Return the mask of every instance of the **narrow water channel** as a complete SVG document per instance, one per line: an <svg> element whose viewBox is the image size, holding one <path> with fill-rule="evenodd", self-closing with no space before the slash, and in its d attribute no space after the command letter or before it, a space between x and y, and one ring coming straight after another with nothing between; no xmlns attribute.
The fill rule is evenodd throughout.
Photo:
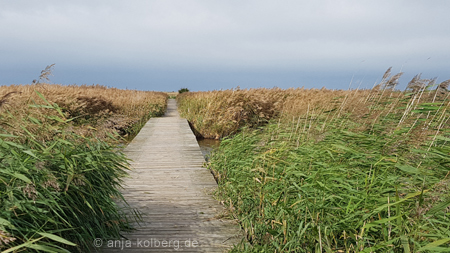
<svg viewBox="0 0 450 253"><path fill-rule="evenodd" d="M206 162L207 161L209 160L209 156L214 149L219 147L220 143L220 140L212 139L197 139L199 145L202 153L205 158Z"/></svg>

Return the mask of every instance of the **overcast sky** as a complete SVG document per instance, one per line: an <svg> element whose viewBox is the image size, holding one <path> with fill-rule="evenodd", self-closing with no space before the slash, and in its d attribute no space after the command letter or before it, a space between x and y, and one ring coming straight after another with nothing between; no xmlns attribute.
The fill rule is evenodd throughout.
<svg viewBox="0 0 450 253"><path fill-rule="evenodd" d="M50 82L64 84L99 84L113 87L133 89L171 91L186 87L192 90L204 90L259 87L295 87L345 89L349 87L370 87L379 80L387 68L393 66L393 72L406 72L400 80L405 85L415 74L422 73L423 78L437 77L439 82L450 78L450 1L442 0L425 1L411 0L317 0L313 1L293 0L270 1L266 0L81 0L74 1L53 0L0 0L0 85L31 83L47 65L56 63Z"/></svg>

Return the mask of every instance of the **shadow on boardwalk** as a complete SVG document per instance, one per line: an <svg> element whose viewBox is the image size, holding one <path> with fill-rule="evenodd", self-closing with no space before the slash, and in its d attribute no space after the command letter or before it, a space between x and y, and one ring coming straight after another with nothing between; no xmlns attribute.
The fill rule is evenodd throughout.
<svg viewBox="0 0 450 253"><path fill-rule="evenodd" d="M129 233L124 233L124 239L114 241L102 240L103 252L223 252L241 239L239 227L234 221L218 219L224 208L213 199L210 193L217 185L211 173L206 169L202 167L204 159L196 140L186 120L179 117L175 100L170 99L165 117L151 119L124 151L132 161L132 170L123 185L123 195L132 208L138 209L141 213L143 221L139 225L135 224L137 229Z"/></svg>

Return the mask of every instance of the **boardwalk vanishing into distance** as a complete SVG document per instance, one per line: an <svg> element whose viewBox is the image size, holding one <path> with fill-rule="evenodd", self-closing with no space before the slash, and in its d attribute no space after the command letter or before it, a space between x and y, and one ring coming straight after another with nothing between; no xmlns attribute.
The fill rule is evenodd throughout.
<svg viewBox="0 0 450 253"><path fill-rule="evenodd" d="M170 98L166 114L162 117L150 119L135 138L125 149L127 156L132 159L130 177L125 179L122 192L124 197L131 207L139 210L142 215L142 222L135 226L136 230L124 234L123 240L109 241L104 239L102 248L103 252L224 252L234 244L241 240L239 227L235 221L219 219L224 209L212 196L211 192L217 185L210 171L202 166L205 161L195 137L190 128L186 119L180 118L175 100Z"/></svg>

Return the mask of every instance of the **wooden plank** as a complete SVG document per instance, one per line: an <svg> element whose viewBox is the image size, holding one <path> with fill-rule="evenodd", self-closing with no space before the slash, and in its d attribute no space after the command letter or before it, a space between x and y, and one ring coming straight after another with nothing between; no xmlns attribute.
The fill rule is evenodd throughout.
<svg viewBox="0 0 450 253"><path fill-rule="evenodd" d="M236 222L229 220L221 219L224 209L210 194L217 185L210 171L202 166L205 161L196 140L186 120L179 117L174 99L168 101L168 108L166 113L163 117L150 119L140 132L124 151L127 156L132 159L130 176L124 180L122 194L131 207L140 211L142 219L133 231L125 233L120 240L103 240L103 252L213 252L223 252L241 240L242 234Z"/></svg>

